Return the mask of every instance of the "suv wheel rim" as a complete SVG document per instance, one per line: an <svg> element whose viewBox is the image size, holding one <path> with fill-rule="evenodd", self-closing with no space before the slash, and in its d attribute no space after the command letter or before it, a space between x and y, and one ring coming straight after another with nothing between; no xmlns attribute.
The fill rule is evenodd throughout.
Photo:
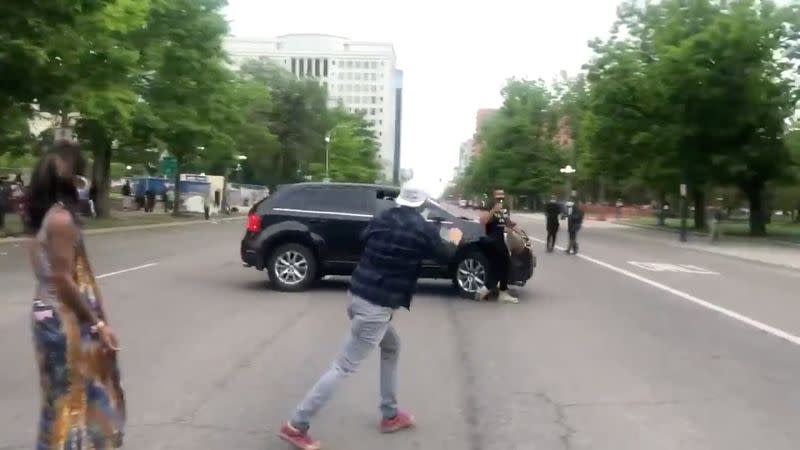
<svg viewBox="0 0 800 450"><path fill-rule="evenodd" d="M466 292L472 293L477 292L480 288L484 286L486 278L486 271L482 263L476 259L470 258L462 260L457 269L457 281L460 289Z"/></svg>
<svg viewBox="0 0 800 450"><path fill-rule="evenodd" d="M308 272L308 261L301 253L291 250L282 254L276 259L274 271L277 278L285 285L296 285L306 279Z"/></svg>

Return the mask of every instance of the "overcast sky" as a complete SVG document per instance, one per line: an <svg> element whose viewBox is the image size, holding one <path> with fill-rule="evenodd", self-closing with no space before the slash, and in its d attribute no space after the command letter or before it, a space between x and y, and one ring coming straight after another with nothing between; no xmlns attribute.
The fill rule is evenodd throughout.
<svg viewBox="0 0 800 450"><path fill-rule="evenodd" d="M497 0L480 2L421 0L398 1L370 0L229 0L227 15L234 36L268 38L284 34L301 33L333 34L359 40L390 42L394 44L399 68L404 71L402 150L402 167L413 168L416 176L436 194L450 178L457 163L459 145L474 133L476 109L486 107L499 107L501 100L499 92L507 78L518 77L553 79L562 69L573 75L591 55L586 44L592 38L607 35L614 19L617 0Z"/></svg>

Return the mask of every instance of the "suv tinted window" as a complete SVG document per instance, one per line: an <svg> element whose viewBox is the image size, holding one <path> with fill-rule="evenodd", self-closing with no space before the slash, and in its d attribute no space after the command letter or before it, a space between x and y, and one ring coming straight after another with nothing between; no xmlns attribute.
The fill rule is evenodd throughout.
<svg viewBox="0 0 800 450"><path fill-rule="evenodd" d="M424 205L421 213L426 219L439 218L443 219L447 221L453 221L455 218L455 216L445 210L440 206L434 202L428 199Z"/></svg>
<svg viewBox="0 0 800 450"><path fill-rule="evenodd" d="M276 202L275 207L313 211L354 213L359 214L372 214L372 205L370 201L375 194L367 188L341 186L310 186L297 189L283 194Z"/></svg>

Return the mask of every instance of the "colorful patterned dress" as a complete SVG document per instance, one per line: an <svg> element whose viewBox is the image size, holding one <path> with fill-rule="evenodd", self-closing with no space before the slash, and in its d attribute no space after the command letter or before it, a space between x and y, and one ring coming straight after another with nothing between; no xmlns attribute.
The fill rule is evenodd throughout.
<svg viewBox="0 0 800 450"><path fill-rule="evenodd" d="M32 324L33 336L40 376L42 399L36 450L107 450L121 447L125 421L125 400L121 386L116 354L104 350L98 336L92 332L89 324L80 323L74 312L59 299L51 280L51 270L46 231L48 218L55 207L45 217L42 228L34 242L34 269L37 280L37 292L33 303ZM85 300L94 310L96 315L102 319L102 310L95 296L97 285L89 265L82 236L76 240L75 279Z"/></svg>

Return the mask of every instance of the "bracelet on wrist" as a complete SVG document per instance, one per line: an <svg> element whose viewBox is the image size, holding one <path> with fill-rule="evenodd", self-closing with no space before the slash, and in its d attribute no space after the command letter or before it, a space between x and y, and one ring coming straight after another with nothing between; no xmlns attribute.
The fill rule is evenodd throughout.
<svg viewBox="0 0 800 450"><path fill-rule="evenodd" d="M105 322L101 320L100 320L90 327L92 328L90 328L93 333L97 333L100 330L106 326Z"/></svg>

